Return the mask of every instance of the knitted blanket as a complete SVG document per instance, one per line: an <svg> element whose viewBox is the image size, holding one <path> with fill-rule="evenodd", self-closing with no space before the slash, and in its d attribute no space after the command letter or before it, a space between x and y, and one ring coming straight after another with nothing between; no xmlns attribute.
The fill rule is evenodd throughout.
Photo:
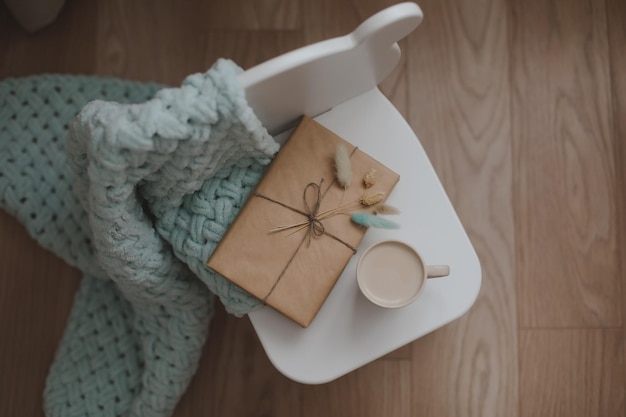
<svg viewBox="0 0 626 417"><path fill-rule="evenodd" d="M40 244L83 272L83 279L46 384L44 406L47 416L165 416L170 415L196 370L213 308L211 293L217 294L229 312L241 316L259 305L257 300L203 266L278 148L247 105L243 91L235 78L240 69L230 61L220 60L207 73L189 76L179 88L162 89L158 85L89 77L47 75L0 81L0 207L17 217Z"/></svg>

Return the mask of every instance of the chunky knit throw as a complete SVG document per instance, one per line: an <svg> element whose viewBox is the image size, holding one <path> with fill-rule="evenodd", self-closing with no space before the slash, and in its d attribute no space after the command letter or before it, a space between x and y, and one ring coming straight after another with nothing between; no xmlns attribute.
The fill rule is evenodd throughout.
<svg viewBox="0 0 626 417"><path fill-rule="evenodd" d="M230 61L220 60L206 73L189 76L180 88L162 89L157 85L91 77L46 75L0 81L0 207L17 217L39 243L85 273L49 375L43 400L47 416L167 416L171 413L197 367L213 307L211 292L218 295L228 311L241 316L259 305L255 299L203 266L261 175L267 163L278 147L248 106L236 76L240 69Z"/></svg>

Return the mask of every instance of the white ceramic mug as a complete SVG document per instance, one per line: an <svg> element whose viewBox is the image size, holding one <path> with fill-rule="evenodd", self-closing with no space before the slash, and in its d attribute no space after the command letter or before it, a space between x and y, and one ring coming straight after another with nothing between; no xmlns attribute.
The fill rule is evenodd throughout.
<svg viewBox="0 0 626 417"><path fill-rule="evenodd" d="M449 275L449 265L427 265L419 252L409 245L403 242L395 240L386 240L375 244L366 249L357 263L357 281L360 289L367 299L377 305L387 308L396 308L405 306L415 300L423 291L427 278L443 277Z"/></svg>

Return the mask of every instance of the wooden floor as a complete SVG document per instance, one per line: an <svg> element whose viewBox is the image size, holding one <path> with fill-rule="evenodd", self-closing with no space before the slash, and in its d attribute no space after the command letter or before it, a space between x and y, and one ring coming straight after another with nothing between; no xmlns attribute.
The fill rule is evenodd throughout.
<svg viewBox="0 0 626 417"><path fill-rule="evenodd" d="M409 121L427 151L479 255L483 269L483 287L474 308L461 319L335 382L318 386L302 386L283 377L269 363L247 319L236 319L219 310L197 374L174 415L179 416L434 416L438 417L625 416L625 304L622 288L626 282L626 4L620 0L422 0L425 22L401 44L404 54L400 66L382 88ZM177 85L187 74L204 70L219 57L230 57L245 68L302 45L346 33L371 14L393 3L389 0L122 0L70 1L55 25L33 35L22 32L0 5L0 78L46 72L98 74ZM79 280L79 273L38 247L9 215L0 214L0 416L40 416L43 385Z"/></svg>

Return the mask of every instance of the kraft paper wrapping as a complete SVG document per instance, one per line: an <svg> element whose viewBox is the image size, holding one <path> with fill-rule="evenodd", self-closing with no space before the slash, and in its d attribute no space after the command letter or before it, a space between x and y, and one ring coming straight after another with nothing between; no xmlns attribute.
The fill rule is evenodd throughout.
<svg viewBox="0 0 626 417"><path fill-rule="evenodd" d="M283 146L207 263L209 267L304 327L309 326L319 310L365 234L366 229L351 222L349 214L341 214L322 220L313 227L305 227L293 234L297 228L274 232L269 231L280 226L308 221L307 213L315 208L317 197L315 186L306 186L312 183L322 186L318 214L349 202L358 200L365 190L362 178L372 168L376 169L376 183L370 190L383 191L387 197L400 178L397 174L308 117L304 117L289 139ZM339 143L343 143L351 156L352 182L346 190L335 181L334 156ZM367 208L353 206L356 212Z"/></svg>

